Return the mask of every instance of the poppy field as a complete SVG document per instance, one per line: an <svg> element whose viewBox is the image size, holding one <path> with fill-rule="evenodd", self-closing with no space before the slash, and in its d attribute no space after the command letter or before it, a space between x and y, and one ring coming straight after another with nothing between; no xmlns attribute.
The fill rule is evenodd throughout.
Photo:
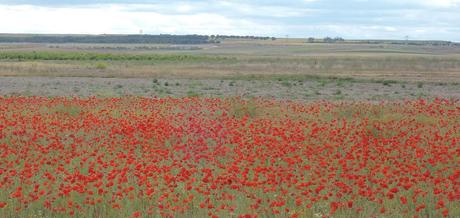
<svg viewBox="0 0 460 218"><path fill-rule="evenodd" d="M18 97L0 97L0 217L253 217L460 217L460 101L441 99L376 102L363 101L345 102L304 102L258 99L186 97L182 98L151 98L129 97L114 98Z"/></svg>

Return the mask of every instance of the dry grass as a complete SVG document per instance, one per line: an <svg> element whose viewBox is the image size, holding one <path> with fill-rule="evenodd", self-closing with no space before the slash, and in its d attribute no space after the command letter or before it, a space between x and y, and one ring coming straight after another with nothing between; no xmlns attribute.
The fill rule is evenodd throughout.
<svg viewBox="0 0 460 218"><path fill-rule="evenodd" d="M306 58L293 61L285 59L273 60L262 59L256 60L241 59L233 63L206 63L194 62L188 63L174 62L154 64L142 62L112 62L104 63L104 69L98 67L99 62L65 61L67 62L49 61L0 62L0 76L30 76L73 77L109 77L132 78L193 78L197 79L238 77L250 75L263 76L290 75L308 75L350 77L361 79L379 79L407 81L442 82L460 82L460 60L426 59L411 59L410 64L403 64L408 60L390 61L384 59L352 58L340 59L342 58L317 59L313 60Z"/></svg>
<svg viewBox="0 0 460 218"><path fill-rule="evenodd" d="M149 54L183 54L229 58L224 61L203 61L205 60L152 62L146 61L109 61L104 63L104 68L98 67L99 61L26 61L0 60L0 76L94 77L147 78L183 78L204 79L209 78L218 79L231 77L236 78L252 75L256 78L285 75L307 75L349 77L360 79L436 82L460 82L460 47L428 46L380 45L352 44L309 44L300 39L280 39L275 41L269 40L225 40L222 44L210 45L196 45L201 49L190 51L181 51L167 50L155 51L135 50L136 46L141 47L146 45L125 45L109 44L104 46L112 49L92 51L92 48L103 46L96 44L47 45L33 44L4 44L0 45L0 51L13 51L30 52L34 51L63 52L97 52Z"/></svg>

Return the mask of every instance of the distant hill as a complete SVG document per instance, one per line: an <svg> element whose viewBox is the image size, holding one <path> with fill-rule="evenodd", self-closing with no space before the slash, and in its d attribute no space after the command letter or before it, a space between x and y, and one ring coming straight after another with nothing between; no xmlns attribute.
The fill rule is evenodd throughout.
<svg viewBox="0 0 460 218"><path fill-rule="evenodd" d="M387 44L406 45L424 45L443 46L457 46L460 44L449 41L433 40L356 40L357 42L369 44Z"/></svg>
<svg viewBox="0 0 460 218"><path fill-rule="evenodd" d="M115 44L119 43L142 44L197 44L220 43L221 40L232 39L259 40L276 40L275 37L246 36L228 35L184 35L172 35L168 34L152 35L142 35L138 34L134 35L109 34L97 35L78 35L56 34L0 34L0 43L111 43Z"/></svg>
<svg viewBox="0 0 460 218"><path fill-rule="evenodd" d="M121 43L144 44L205 44L214 42L209 36L203 35L171 35L167 34L155 35L84 35L53 35L31 34L0 34L0 43Z"/></svg>
<svg viewBox="0 0 460 218"><path fill-rule="evenodd" d="M168 34L152 35L144 34L146 35L136 34L131 35L113 34L94 35L64 34L0 34L0 43L89 43L112 44L200 44L219 43L226 40L278 40L274 37L249 36L227 35L174 35ZM345 40L339 37L333 38L328 37L324 38L311 38L301 39L308 43L342 43L365 44L389 44L412 45L454 46L460 46L460 43L450 42L452 41L428 40L362 40L358 39L354 40Z"/></svg>
<svg viewBox="0 0 460 218"><path fill-rule="evenodd" d="M358 39L348 40L350 39L344 40L345 39L339 37L333 38L329 37L323 38L315 38L309 37L306 42L309 43L342 43L365 44L382 44L405 45L421 45L444 46L460 46L460 43L450 42L452 41L432 40L366 40Z"/></svg>

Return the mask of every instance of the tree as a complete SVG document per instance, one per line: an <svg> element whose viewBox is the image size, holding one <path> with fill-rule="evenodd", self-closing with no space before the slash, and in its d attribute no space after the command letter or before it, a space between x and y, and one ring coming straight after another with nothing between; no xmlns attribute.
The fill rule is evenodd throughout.
<svg viewBox="0 0 460 218"><path fill-rule="evenodd" d="M328 43L332 43L335 41L330 37L325 37L323 40L323 42Z"/></svg>
<svg viewBox="0 0 460 218"><path fill-rule="evenodd" d="M335 37L334 40L336 42L341 42L345 41L343 38L339 37Z"/></svg>

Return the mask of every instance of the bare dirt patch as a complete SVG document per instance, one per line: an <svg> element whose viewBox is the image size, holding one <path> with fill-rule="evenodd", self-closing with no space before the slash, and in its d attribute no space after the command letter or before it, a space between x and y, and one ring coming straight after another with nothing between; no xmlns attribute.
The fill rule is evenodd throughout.
<svg viewBox="0 0 460 218"><path fill-rule="evenodd" d="M229 80L207 79L152 79L132 78L128 79L116 78L59 77L55 78L43 77L0 77L0 95L23 95L28 96L32 95L43 96L91 96L108 97L132 95L150 97L162 97L205 96L212 97L239 96L247 98L256 97L283 99L316 100L316 99L345 100L349 99L366 100L411 99L422 97L427 98L439 97L460 99L460 84L432 83L358 82L326 80Z"/></svg>

